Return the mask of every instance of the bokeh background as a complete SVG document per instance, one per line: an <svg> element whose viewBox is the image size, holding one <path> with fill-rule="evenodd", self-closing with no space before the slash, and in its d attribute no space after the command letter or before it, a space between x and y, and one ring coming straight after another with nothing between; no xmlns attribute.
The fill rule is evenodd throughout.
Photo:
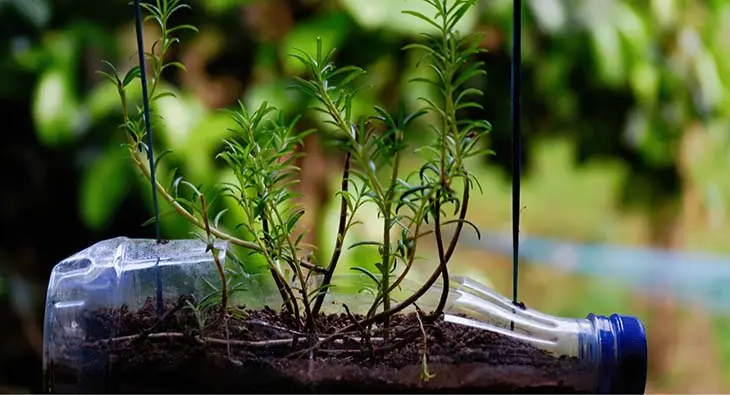
<svg viewBox="0 0 730 395"><path fill-rule="evenodd" d="M646 323L650 345L649 392L715 393L730 392L730 262L730 173L730 1L717 0L526 0L524 35L524 133L522 217L523 255L520 278L520 297L528 306L556 315L582 317L589 313L622 312L639 316ZM0 241L0 392L40 391L43 308L49 271L59 260L98 241L115 236L154 237L153 228L142 225L151 213L149 189L125 158L116 90L96 73L105 58L126 72L135 62L133 12L127 1L35 0L0 0L0 103L2 135L0 146L0 218L3 232ZM186 64L187 72L166 74L165 85L178 93L178 100L162 100L155 108L168 122L156 128L155 151L173 150L159 169L164 178L175 168L195 183L215 184L230 177L215 156L231 122L219 109L233 106L239 99L249 106L268 100L290 115L300 112L308 103L286 87L303 70L287 55L293 48L314 49L316 36L338 50L337 63L366 67L371 88L360 96L355 106L364 112L375 103L393 109L401 98L412 106L421 89L405 83L419 72L415 58L399 49L424 27L399 11L424 8L420 0L189 0L193 10L180 13L176 23L194 23L201 33L185 35L172 56ZM487 119L495 127L487 142L497 154L474 165L485 193L472 197L471 217L485 231L482 240L467 237L455 258L453 270L487 282L502 293L511 296L509 64L510 60L511 0L482 0L461 27L482 33L487 77L477 82L484 91L484 111L470 115ZM314 243L330 249L338 203L332 196L341 159L316 137L308 139L302 186ZM161 225L166 238L188 237L189 226L173 216L166 216ZM146 33L148 48L155 39L154 25ZM316 126L317 119L308 116L303 122Z"/></svg>

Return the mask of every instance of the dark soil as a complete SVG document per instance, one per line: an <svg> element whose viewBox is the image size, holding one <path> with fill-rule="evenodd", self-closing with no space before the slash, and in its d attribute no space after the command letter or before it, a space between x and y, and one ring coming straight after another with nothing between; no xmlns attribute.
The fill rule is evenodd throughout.
<svg viewBox="0 0 730 395"><path fill-rule="evenodd" d="M125 309L87 311L85 319L86 338L82 341L63 334L60 328L54 333L55 349L49 357L46 378L47 389L52 392L77 393L432 393L595 393L591 372L586 372L576 358L556 358L532 346L495 333L439 321L426 326L429 380L424 380L422 360L424 341L418 318L414 313L393 317L391 341L383 341L376 330L370 343L360 341L358 333L323 346L315 353L309 351L313 340L290 332L281 315L270 309L246 311L246 316L228 318L228 332L217 314L202 314L206 319L201 322L190 308L174 309L177 303L167 302L167 314L163 321L158 319L154 302L150 299L144 308L134 312ZM350 315L320 315L318 322L320 332L331 333L352 323ZM303 349L302 355L290 355ZM291 338L301 339L292 345Z"/></svg>

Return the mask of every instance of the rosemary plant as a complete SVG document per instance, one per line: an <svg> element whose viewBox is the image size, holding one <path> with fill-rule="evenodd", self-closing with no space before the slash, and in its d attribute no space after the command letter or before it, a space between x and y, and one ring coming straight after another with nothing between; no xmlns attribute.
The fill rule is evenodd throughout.
<svg viewBox="0 0 730 395"><path fill-rule="evenodd" d="M292 187L298 181L298 170L293 164L304 135L317 132L322 128L303 132L295 131L298 119L284 120L279 111L265 103L253 111L242 105L229 111L237 126L219 156L234 171L236 182L223 186L224 195L243 209L244 217L240 223L252 236L250 241L235 237L217 226L222 212L211 219L206 199L200 189L179 177L168 187L156 182L157 191L176 211L204 233L204 240L212 250L214 239L224 239L263 257L282 297L284 308L296 329L317 333L317 319L344 249L366 245L377 246L380 257L374 273L363 267L353 268L372 282L373 300L366 314L336 333L320 339L310 350L320 347L342 333L383 323L383 337L388 338L391 317L414 304L441 278L444 292L436 309L423 317L424 322L432 321L440 316L445 305L449 282L448 265L465 224L477 229L466 217L471 189L479 183L466 167L466 159L486 153L479 141L492 128L487 121L460 118L461 110L480 106L469 99L483 92L466 86L469 80L484 72L481 63L472 60L479 51L479 36L462 34L455 27L477 0L422 0L433 6L433 17L412 11L407 13L428 23L435 33L423 34L424 41L403 48L422 54L421 63L430 69L430 77L413 79L413 83L427 84L435 94L435 99L420 98L424 106L409 114L402 105L395 114L376 106L369 117L355 117L352 101L364 85L360 82L365 70L354 66L337 67L333 62L335 51L325 52L319 39L314 54L299 51L291 54L305 66L307 74L296 78L294 87L315 100L314 110L324 114L327 127L336 131L337 147L345 154L339 196L341 204L335 247L329 261L318 262L312 246L304 245L298 223L304 212ZM187 25L171 27L168 22L174 13L187 7L178 0L156 0L156 4L146 4L147 19L156 22L162 34L147 57L151 65L150 101L154 101L170 93L157 91L163 72L168 67L185 68L181 63L165 61L166 52L178 41L177 32L196 29ZM117 86L122 105L123 126L127 133L127 145L132 163L149 179L154 172L142 158L144 124L141 111L130 115L126 94L128 85L139 76L139 68L133 68L121 78L111 64L106 63L111 71L102 73ZM391 296L413 268L419 242L431 235L437 247L439 265L417 291L399 302ZM383 222L382 237L348 246L343 245L348 232L358 224L355 215L364 205L373 205ZM421 167L403 177L403 157L414 152L423 158ZM428 144L415 148L409 147L406 133L432 133ZM221 263L216 260L222 284L221 311L227 313L227 280ZM193 191L194 199L184 198L178 191L182 185ZM441 230L447 226L455 226L448 240Z"/></svg>

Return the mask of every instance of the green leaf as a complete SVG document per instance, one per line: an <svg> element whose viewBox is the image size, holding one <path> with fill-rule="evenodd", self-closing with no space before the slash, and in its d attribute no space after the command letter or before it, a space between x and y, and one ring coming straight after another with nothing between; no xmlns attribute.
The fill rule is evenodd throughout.
<svg viewBox="0 0 730 395"><path fill-rule="evenodd" d="M122 86L125 87L129 85L135 78L139 78L140 76L140 67L138 66L134 66L133 68L129 70L122 81Z"/></svg>
<svg viewBox="0 0 730 395"><path fill-rule="evenodd" d="M213 227L218 228L219 228L221 219L224 214L230 210L227 208L226 208L217 213L213 221Z"/></svg>
<svg viewBox="0 0 730 395"><path fill-rule="evenodd" d="M442 30L442 27L435 22L434 23L433 18L425 16L425 15L419 12L414 11L410 10L406 10L402 11L402 13L407 15L411 15L418 18L423 21L432 26L436 29L438 30Z"/></svg>
<svg viewBox="0 0 730 395"><path fill-rule="evenodd" d="M116 83L115 85L105 83L103 84L99 84L92 88L85 97L83 105L88 112L91 121L95 123L100 121L104 118L118 113L120 108L120 98Z"/></svg>
<svg viewBox="0 0 730 395"><path fill-rule="evenodd" d="M317 37L321 38L322 53L329 53L343 42L352 27L349 17L343 12L328 13L323 17L315 19L296 25L294 29L290 31L284 39L280 48L281 54L295 54L298 50L306 54L315 54L317 49ZM285 71L291 74L299 74L307 70L303 64L309 63L302 59L298 60L291 56L283 56ZM319 65L320 68L325 65Z"/></svg>
<svg viewBox="0 0 730 395"><path fill-rule="evenodd" d="M186 24L182 24L184 25L178 25L174 27L168 29L168 34L178 31L185 30L187 30L198 33L198 28L192 25Z"/></svg>
<svg viewBox="0 0 730 395"><path fill-rule="evenodd" d="M207 0L202 2L198 3L207 13L216 14L220 14L228 12L233 12L235 8L242 5L251 4L261 0Z"/></svg>
<svg viewBox="0 0 730 395"><path fill-rule="evenodd" d="M634 64L631 70L630 83L636 97L641 105L651 108L658 99L660 83L660 77L658 69L647 61L639 61Z"/></svg>
<svg viewBox="0 0 730 395"><path fill-rule="evenodd" d="M145 227L155 223L158 219L154 216L152 216L152 217L145 221L139 226L144 227ZM172 209L160 214L159 218L161 219L172 214L176 214L176 210Z"/></svg>
<svg viewBox="0 0 730 395"><path fill-rule="evenodd" d="M376 284L380 285L380 281L376 274L373 273L365 268L355 266L357 267L351 267L351 270L359 272L365 275Z"/></svg>
<svg viewBox="0 0 730 395"><path fill-rule="evenodd" d="M78 107L69 76L61 68L52 68L44 72L40 77L34 93L32 114L37 136L42 143L51 146L56 146L74 140L75 136L74 130L78 119Z"/></svg>
<svg viewBox="0 0 730 395"><path fill-rule="evenodd" d="M161 159L165 156L170 154L174 152L173 151L168 149L168 150L163 151L155 160L155 166L154 171L153 171L156 176L157 174L157 170L161 161Z"/></svg>
<svg viewBox="0 0 730 395"><path fill-rule="evenodd" d="M381 247L382 243L381 242L369 241L362 241L351 244L348 248L348 249L352 249L361 246L374 246Z"/></svg>
<svg viewBox="0 0 730 395"><path fill-rule="evenodd" d="M421 32L434 33L439 32L439 25L427 21L431 20L441 24L441 19L432 18L436 12L434 6L425 0L340 0L343 6L359 25L369 30L383 29L392 32L403 34L416 34ZM479 16L477 8L472 6L455 26L456 30L464 32L471 31L475 26Z"/></svg>
<svg viewBox="0 0 730 395"><path fill-rule="evenodd" d="M116 69L114 65L106 60L100 61L109 68L111 72L107 72L102 70L97 70L96 73L101 75L108 79L116 88L120 84L120 80Z"/></svg>
<svg viewBox="0 0 730 395"><path fill-rule="evenodd" d="M113 215L124 198L130 186L130 177L126 151L114 146L95 158L92 162L87 165L81 179L79 209L84 223L92 229L103 229L108 225Z"/></svg>
<svg viewBox="0 0 730 395"><path fill-rule="evenodd" d="M625 77L624 62L622 48L622 44L618 33L612 24L605 22L596 25L590 30L592 48L595 57L594 61L597 66L600 77L609 84L614 85L622 83Z"/></svg>
<svg viewBox="0 0 730 395"><path fill-rule="evenodd" d="M187 71L187 70L183 63L182 63L178 61L172 61L170 62L166 62L162 67L163 71L170 67L175 68L176 68L183 71Z"/></svg>

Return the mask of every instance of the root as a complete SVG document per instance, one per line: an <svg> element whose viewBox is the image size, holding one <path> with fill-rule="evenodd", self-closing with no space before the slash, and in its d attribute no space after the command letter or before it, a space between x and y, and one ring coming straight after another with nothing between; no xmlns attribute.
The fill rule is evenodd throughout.
<svg viewBox="0 0 730 395"><path fill-rule="evenodd" d="M343 343L343 338L354 341L362 341L362 338L354 337L350 337L345 333L336 333L326 337L320 338L318 343L307 349L293 352L286 357L291 358L300 358L313 352L321 352L326 353L332 350L321 347L325 344L332 343L339 344ZM377 347L373 347L372 353L373 355L391 351L402 347L413 341L418 335L418 327L411 327L396 335L387 340L388 345ZM382 337L370 337L370 343L385 343L386 339ZM361 354L364 352L361 348L357 354Z"/></svg>
<svg viewBox="0 0 730 395"><path fill-rule="evenodd" d="M309 338L305 336L257 341L251 341L230 339L224 339L212 337L194 336L181 332L159 332L155 333L145 333L137 335L129 335L99 340L95 343L113 343L138 342L143 339L152 340L158 339L187 338L192 338L197 342L201 344L213 344L218 345L257 348L270 348L280 346L290 346L299 341L305 341ZM346 349L323 349L318 351L326 353L362 353L362 350L356 349ZM371 338L368 341L379 343L385 342L385 339L381 337ZM358 337L353 337L346 340L357 342L363 341L363 339ZM345 344L345 338L334 342L336 344Z"/></svg>
<svg viewBox="0 0 730 395"><path fill-rule="evenodd" d="M311 336L304 334L278 339L250 341L230 339L228 331L225 338L220 338L182 332L159 332L153 333L148 330L141 334L122 336L98 340L92 344L107 344L130 343L135 344L145 340L149 341L177 339L189 339L201 345L211 345L226 346L229 360L235 363L232 348L270 349L280 347L295 347L299 343L311 340ZM341 348L319 348L311 347L291 353L287 357L302 355L313 355L317 353L333 355L362 355L366 352L370 357L400 348L413 341L419 336L419 327L411 327L389 339L381 337L361 336L348 336L343 333L342 338L334 340L331 343ZM369 349L365 350L361 347L357 348L348 348L347 344L369 344ZM321 341L321 336L314 339Z"/></svg>
<svg viewBox="0 0 730 395"><path fill-rule="evenodd" d="M420 308L416 305L417 312L416 317L418 321L420 330L422 335L421 364L422 369L421 372L421 377L424 382L428 381L436 375L429 373L428 362L428 346L427 339L428 337L421 316L423 314Z"/></svg>
<svg viewBox="0 0 730 395"><path fill-rule="evenodd" d="M223 323L225 330L226 341L227 347L227 355L230 360L233 360L231 350L229 321L228 316L226 313L224 316L224 323Z"/></svg>
<svg viewBox="0 0 730 395"><path fill-rule="evenodd" d="M226 320L228 305L228 296L227 281L224 268L218 256L218 251L215 247L208 218L208 206L205 197L201 193L200 200L202 212L202 217L204 222L206 235L207 235L207 244L206 251L212 252L212 256L220 277L221 285L221 292L220 313L223 324L227 326L227 318Z"/></svg>
<svg viewBox="0 0 730 395"><path fill-rule="evenodd" d="M160 326L167 322L177 313L184 307L191 303L192 296L188 295L182 295L179 299L177 304L172 308L166 312L151 326L138 335L134 335L134 339L137 343L137 341L141 341L147 338L153 334Z"/></svg>
<svg viewBox="0 0 730 395"><path fill-rule="evenodd" d="M363 343L364 351L371 355L373 354L374 348L371 339L370 333L362 326L361 326L357 320L351 312L347 305L343 303L343 307L351 321L356 325L360 333L360 335L363 340L362 345Z"/></svg>
<svg viewBox="0 0 730 395"><path fill-rule="evenodd" d="M264 327L270 329L299 336L299 337L303 337L307 335L304 332L284 327L271 324L264 321L256 320L247 320L242 322L245 324Z"/></svg>
<svg viewBox="0 0 730 395"><path fill-rule="evenodd" d="M390 338L376 336L359 322L348 306L342 305L355 330L337 332L333 334L318 334L298 330L256 319L245 319L238 322L245 327L259 327L279 333L278 338L263 340L233 340L230 325L231 316L227 313L215 320L222 326L222 333L217 336L205 336L210 324L205 324L197 310L192 295L182 295L173 307L162 315L154 324L137 334L128 335L96 340L91 344L111 344L130 343L134 345L146 340L153 341L168 339L188 340L200 345L225 346L228 359L235 364L241 363L233 358L236 354L233 349L247 348L260 349L288 348L292 351L283 356L287 358L300 358L308 356L312 360L316 354L361 356L367 359L401 348L415 341L420 336L425 336L425 326L421 316L423 312L419 309L417 313L418 325L411 325L391 334ZM184 325L184 329L177 331L164 331L170 322ZM428 373L425 366L426 338L423 337L424 371ZM192 309L192 313L181 316L186 308Z"/></svg>

